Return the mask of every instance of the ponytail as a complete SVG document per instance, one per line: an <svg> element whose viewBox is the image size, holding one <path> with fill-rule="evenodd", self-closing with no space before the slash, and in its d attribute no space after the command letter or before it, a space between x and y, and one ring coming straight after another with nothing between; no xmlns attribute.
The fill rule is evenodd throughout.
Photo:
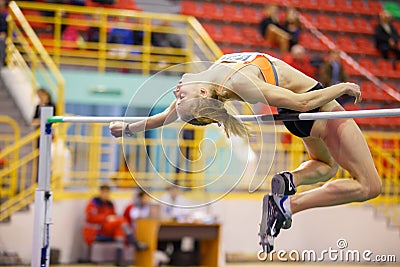
<svg viewBox="0 0 400 267"><path fill-rule="evenodd" d="M227 115L222 119L222 123L226 134L228 138L230 137L230 133L232 133L232 134L243 138L251 136L248 127L243 123L233 116L226 111Z"/></svg>
<svg viewBox="0 0 400 267"><path fill-rule="evenodd" d="M231 133L232 134L243 138L251 136L250 135L249 129L240 121L228 112L224 106L224 103L215 99L205 98L197 98L190 101L194 101L194 104L192 104L191 113L191 119L185 121L191 124L196 125L207 125L211 123L218 123L219 125L223 125L225 132L229 139Z"/></svg>

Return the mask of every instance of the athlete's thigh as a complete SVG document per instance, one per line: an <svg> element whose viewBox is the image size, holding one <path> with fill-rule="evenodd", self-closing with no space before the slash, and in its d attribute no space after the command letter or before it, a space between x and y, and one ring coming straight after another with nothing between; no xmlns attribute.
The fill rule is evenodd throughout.
<svg viewBox="0 0 400 267"><path fill-rule="evenodd" d="M330 166L332 164L334 160L331 155L323 140L317 137L305 137L307 138L303 138L303 142L311 159L320 161L326 163Z"/></svg>
<svg viewBox="0 0 400 267"><path fill-rule="evenodd" d="M315 121L312 131L312 135L319 136L323 141L332 156L339 165L348 171L356 179L363 183L370 183L372 179L379 179L368 145L360 129L353 119L333 119L335 120ZM344 110L339 105L333 104L322 110L325 111L333 111Z"/></svg>

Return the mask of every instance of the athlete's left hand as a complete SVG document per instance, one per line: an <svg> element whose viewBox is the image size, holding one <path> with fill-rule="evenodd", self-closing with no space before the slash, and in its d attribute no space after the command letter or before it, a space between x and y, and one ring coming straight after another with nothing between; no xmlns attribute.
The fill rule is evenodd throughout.
<svg viewBox="0 0 400 267"><path fill-rule="evenodd" d="M123 131L125 127L126 126L124 122L118 121L114 121L116 122L111 122L109 126L110 132L114 137L121 137L123 133Z"/></svg>

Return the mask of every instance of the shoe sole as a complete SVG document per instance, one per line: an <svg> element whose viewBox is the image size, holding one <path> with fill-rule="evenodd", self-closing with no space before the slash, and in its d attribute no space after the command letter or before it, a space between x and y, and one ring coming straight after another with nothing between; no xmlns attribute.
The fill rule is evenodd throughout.
<svg viewBox="0 0 400 267"><path fill-rule="evenodd" d="M259 233L260 239L260 244L262 248L265 253L270 253L273 249L273 247L274 237L270 236L267 235L267 229L268 209L268 205L269 199L273 196L270 194L263 196L263 198L262 217L260 225L260 229Z"/></svg>
<svg viewBox="0 0 400 267"><path fill-rule="evenodd" d="M278 175L274 175L271 181L271 189L272 193L279 196L283 196L285 192L285 185L284 178L277 174Z"/></svg>
<svg viewBox="0 0 400 267"><path fill-rule="evenodd" d="M271 189L272 193L279 196L283 196L285 192L285 185L284 178L279 174L275 175L274 175L271 181ZM282 229L288 229L290 228L292 223L292 219L291 218L287 220L286 220L282 227Z"/></svg>

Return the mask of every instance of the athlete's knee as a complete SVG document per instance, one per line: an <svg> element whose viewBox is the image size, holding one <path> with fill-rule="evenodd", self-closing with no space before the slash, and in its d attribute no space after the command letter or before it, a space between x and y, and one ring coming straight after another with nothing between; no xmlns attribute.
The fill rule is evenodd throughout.
<svg viewBox="0 0 400 267"><path fill-rule="evenodd" d="M382 190L382 187L380 186L378 187L374 187L371 191L370 189L369 199L372 199L377 197L381 194Z"/></svg>
<svg viewBox="0 0 400 267"><path fill-rule="evenodd" d="M339 165L333 160L329 163L325 163L330 167L326 169L325 173L321 173L321 177L322 176L325 178L321 181L327 181L336 175L337 172L339 168Z"/></svg>
<svg viewBox="0 0 400 267"><path fill-rule="evenodd" d="M334 160L330 165L329 163L330 168L328 174L329 177L331 178L335 176L338 171L339 167L339 166Z"/></svg>
<svg viewBox="0 0 400 267"><path fill-rule="evenodd" d="M361 185L360 197L360 201L366 201L377 197L381 194L382 188L381 182L382 181L378 180L372 183L364 185Z"/></svg>
<svg viewBox="0 0 400 267"><path fill-rule="evenodd" d="M378 178L375 183L371 184L369 190L369 196L368 194L369 199L372 199L377 197L381 194L382 190L382 185L381 181L378 176Z"/></svg>

